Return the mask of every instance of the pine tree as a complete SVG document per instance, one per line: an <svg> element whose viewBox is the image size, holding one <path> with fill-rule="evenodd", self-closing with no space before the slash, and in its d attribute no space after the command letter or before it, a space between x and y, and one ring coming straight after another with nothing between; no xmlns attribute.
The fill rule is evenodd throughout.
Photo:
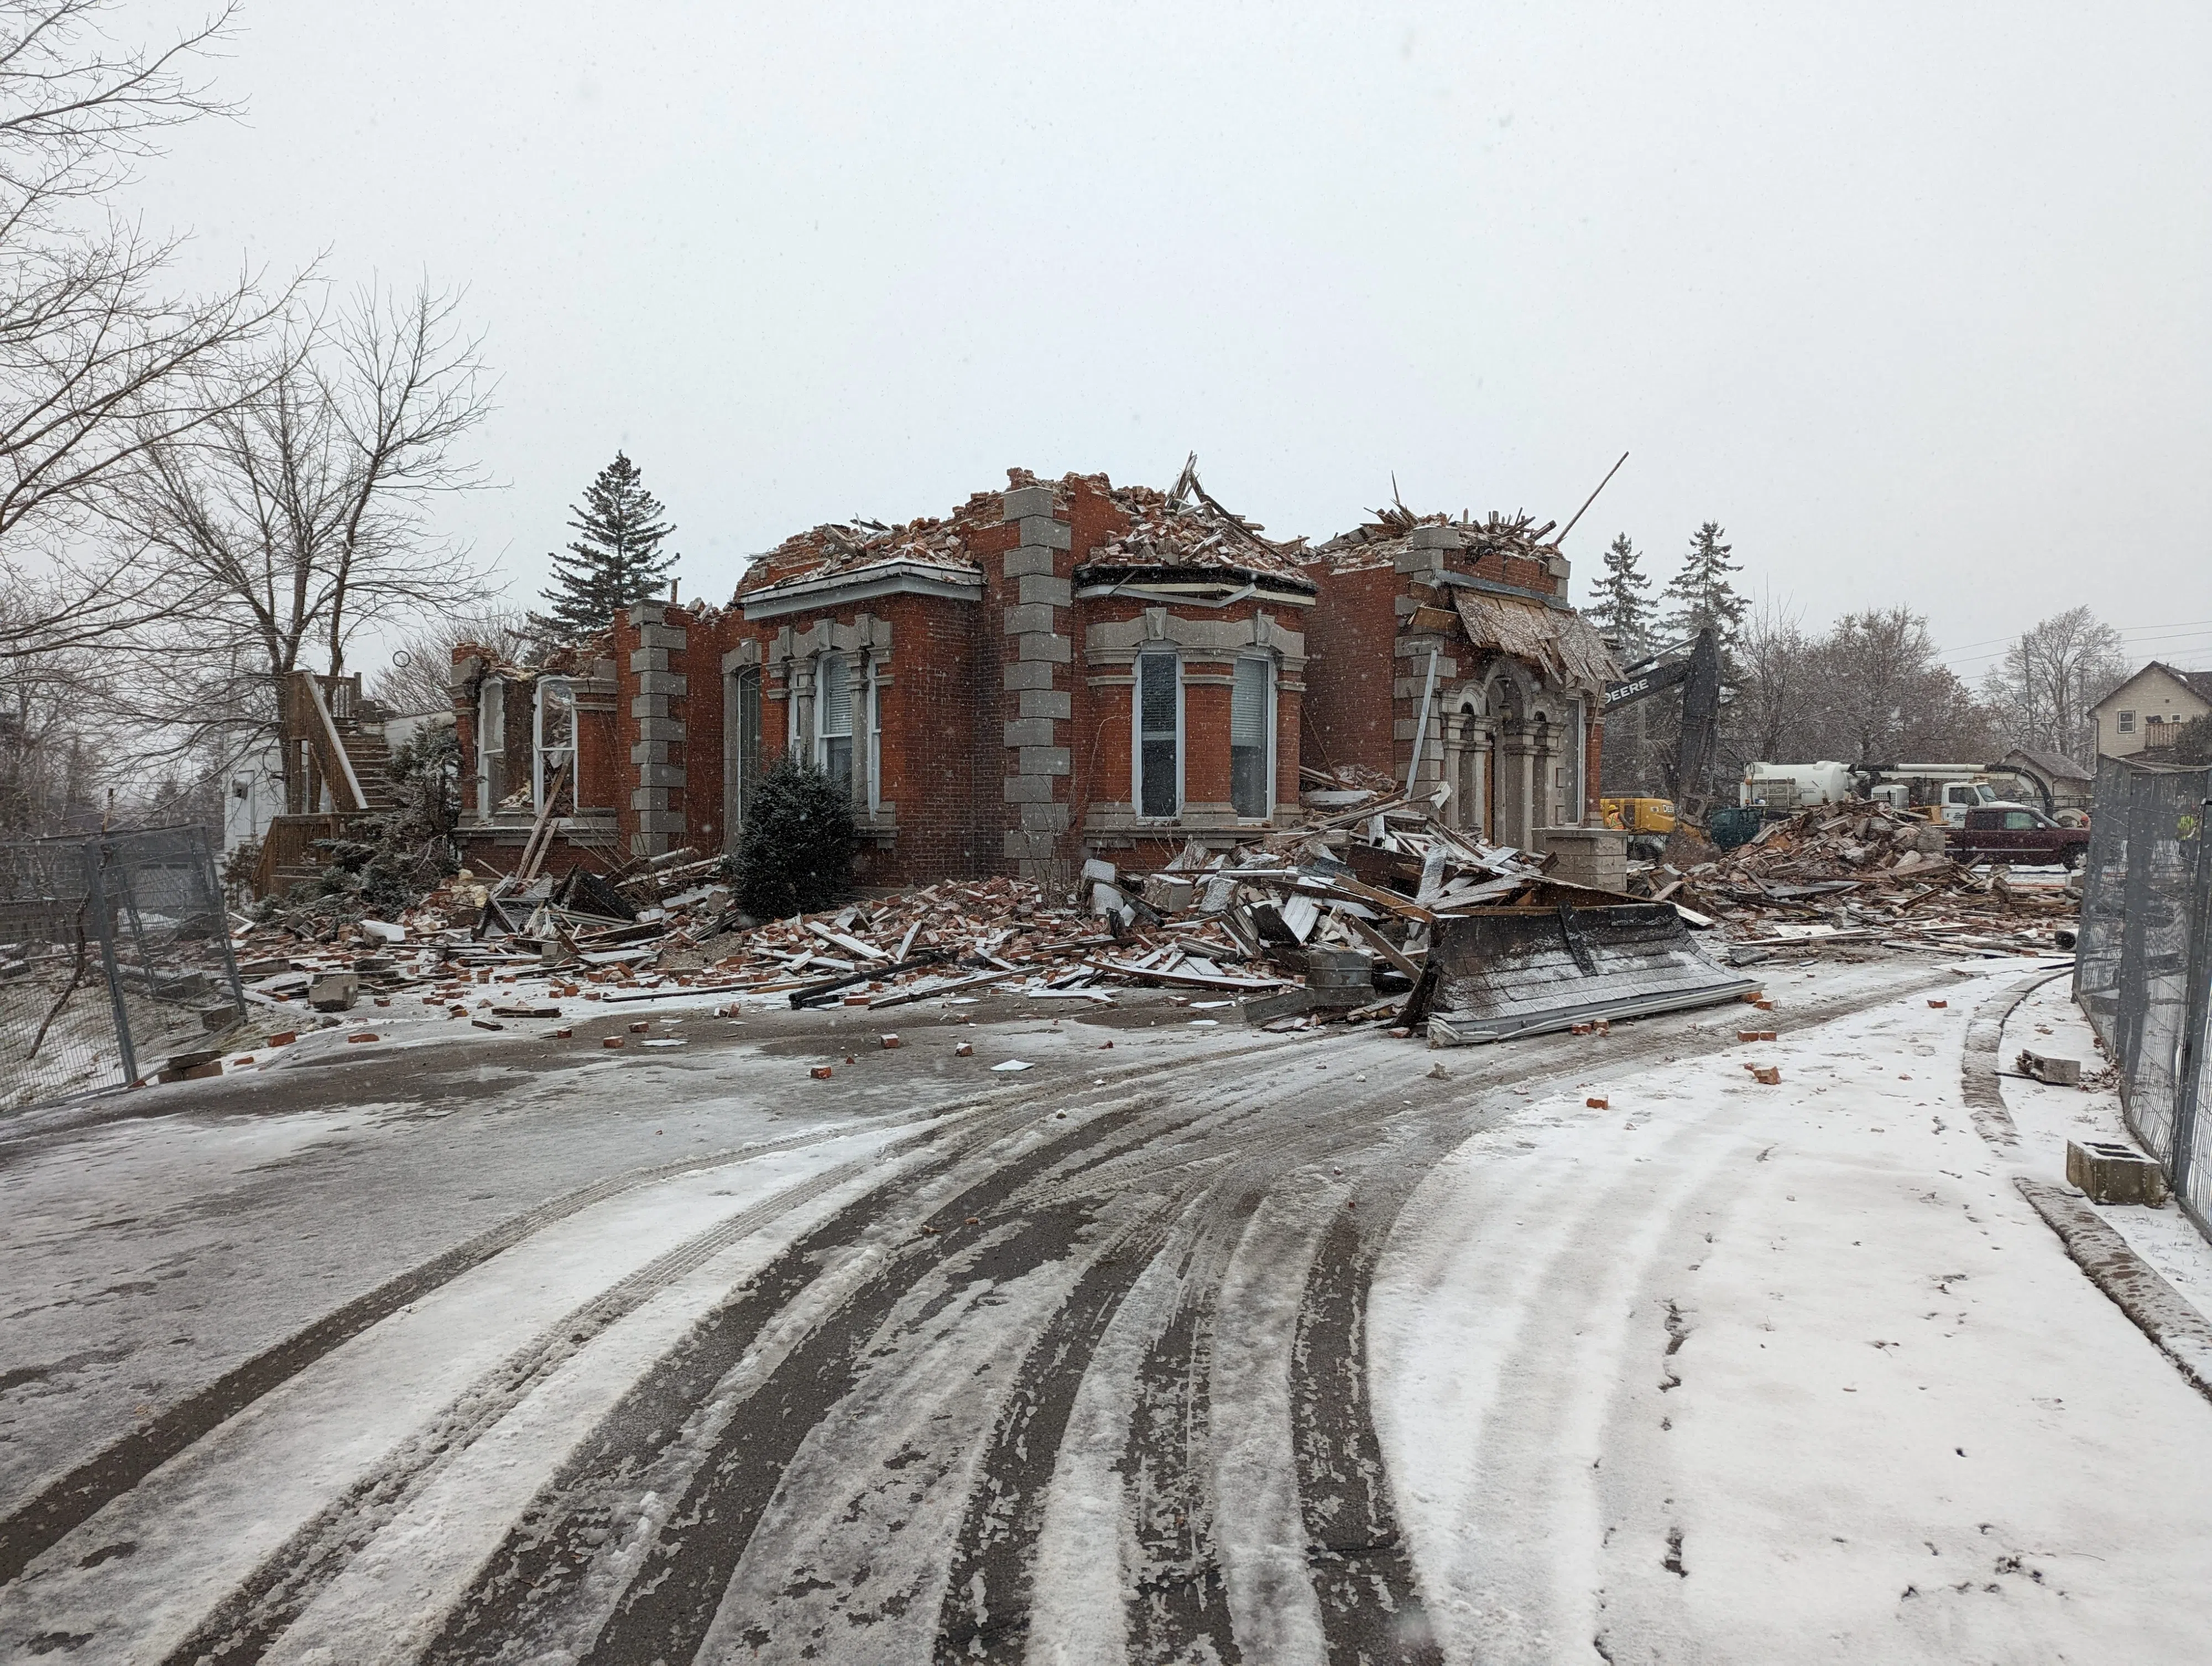
<svg viewBox="0 0 2212 1666"><path fill-rule="evenodd" d="M1662 597L1673 605L1663 626L1672 639L1687 638L1710 625L1717 631L1724 659L1731 663L1747 611L1747 600L1735 592L1729 577L1741 568L1729 559L1733 547L1721 541L1724 532L1717 522L1707 521L1696 532L1681 569L1666 586Z"/></svg>
<svg viewBox="0 0 2212 1666"><path fill-rule="evenodd" d="M1584 611L1604 635L1618 643L1622 653L1632 659L1649 650L1653 618L1649 580L1640 569L1640 556L1626 532L1618 535L1603 556L1605 573L1594 587L1592 599Z"/></svg>
<svg viewBox="0 0 2212 1666"><path fill-rule="evenodd" d="M678 556L659 548L674 527L659 520L665 507L643 487L641 470L621 453L597 474L568 524L581 537L552 556L553 583L540 594L551 605L546 613L531 615L531 628L549 643L571 643L605 629L617 612L660 593Z"/></svg>

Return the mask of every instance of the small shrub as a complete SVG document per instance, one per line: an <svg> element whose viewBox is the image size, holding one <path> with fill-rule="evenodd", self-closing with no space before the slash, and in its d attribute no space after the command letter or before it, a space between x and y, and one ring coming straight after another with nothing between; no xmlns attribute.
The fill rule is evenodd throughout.
<svg viewBox="0 0 2212 1666"><path fill-rule="evenodd" d="M763 775L747 799L737 860L737 894L741 909L763 921L827 908L849 891L857 839L849 797L821 771L786 754Z"/></svg>

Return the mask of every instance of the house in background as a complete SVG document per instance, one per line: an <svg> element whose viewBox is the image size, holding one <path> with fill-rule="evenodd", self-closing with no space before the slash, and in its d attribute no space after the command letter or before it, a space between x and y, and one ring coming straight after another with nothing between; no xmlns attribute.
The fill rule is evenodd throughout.
<svg viewBox="0 0 2212 1666"><path fill-rule="evenodd" d="M2039 800L2045 812L2057 818L2085 815L2094 807L2094 772L2062 754L2038 749L2021 747L2007 751L1996 768L2012 775L2025 789L2017 795L2032 803Z"/></svg>
<svg viewBox="0 0 2212 1666"><path fill-rule="evenodd" d="M750 564L727 606L640 603L569 666L532 671L457 649L453 687L463 756L463 837L472 867L507 873L541 815L551 823L548 869L736 845L752 781L781 755L796 751L845 787L862 836L859 882L882 887L998 873L1061 885L1093 854L1137 867L1163 862L1190 842L1222 849L1303 824L1301 774L1443 793L1446 819L1511 845L1538 843L1537 829L1594 819L1601 687L1612 667L1595 635L1565 602L1568 563L1523 521L1457 522L1400 511L1320 546L1273 539L1207 496L1189 470L1169 493L1074 473L1051 483L1012 470L1007 490L977 493L945 518L827 526L795 535Z"/></svg>
<svg viewBox="0 0 2212 1666"><path fill-rule="evenodd" d="M2157 762L2157 754L2172 746L2185 724L2212 712L2212 672L2185 672L2154 660L2088 709L2096 727L2097 753L2100 757L2136 757L2149 753L2147 762Z"/></svg>

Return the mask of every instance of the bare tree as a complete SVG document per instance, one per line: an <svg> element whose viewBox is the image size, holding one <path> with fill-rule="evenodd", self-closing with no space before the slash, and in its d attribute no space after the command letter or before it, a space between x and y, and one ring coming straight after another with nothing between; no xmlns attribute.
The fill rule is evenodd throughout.
<svg viewBox="0 0 2212 1666"><path fill-rule="evenodd" d="M158 627L144 635L155 681L141 700L144 717L170 726L176 745L195 744L206 728L236 735L273 721L277 682L295 669L344 670L348 644L364 629L407 618L470 613L485 597L484 574L431 523L436 498L483 483L459 444L486 414L488 393L476 340L457 327L458 296L422 284L405 297L365 290L334 317L296 314L258 372L237 373L260 380L259 392L184 434L158 438L106 502L106 515L125 538L146 549L175 583Z"/></svg>
<svg viewBox="0 0 2212 1666"><path fill-rule="evenodd" d="M1736 650L1737 690L1728 712L1729 731L1747 761L1798 761L1810 748L1808 697L1815 673L1812 642L1802 629L1799 614L1770 599L1763 600L1739 637Z"/></svg>
<svg viewBox="0 0 2212 1666"><path fill-rule="evenodd" d="M2095 734L2087 708L2128 675L2124 638L2085 606L2077 606L2045 619L2012 641L2001 665L1984 675L1982 696L1998 712L2002 737L2010 744L2055 751L2084 763L2094 763Z"/></svg>
<svg viewBox="0 0 2212 1666"><path fill-rule="evenodd" d="M525 615L518 611L495 610L473 615L458 615L441 618L404 636L392 654L391 662L371 679L368 690L374 699L398 712L416 713L447 708L450 704L450 682L454 649L465 643L475 644L514 664L530 663L539 647Z"/></svg>
<svg viewBox="0 0 2212 1666"><path fill-rule="evenodd" d="M1857 762L1896 762L1905 758L1978 761L1991 745L1988 716L1964 683L1941 664L1924 617L1905 606L1846 614L1816 647L1808 702L1824 757Z"/></svg>
<svg viewBox="0 0 2212 1666"><path fill-rule="evenodd" d="M231 21L229 6L205 16L160 48L116 47L102 26L120 8L111 0L0 0L0 593L10 600L10 628L0 656L15 660L85 645L158 616L169 599L160 577L135 561L136 550L88 544L87 504L149 446L185 434L256 391L235 347L264 330L288 301L289 291L268 298L246 277L215 296L179 301L164 292L175 244L99 213L98 200L153 153L167 129L227 109L187 74Z"/></svg>

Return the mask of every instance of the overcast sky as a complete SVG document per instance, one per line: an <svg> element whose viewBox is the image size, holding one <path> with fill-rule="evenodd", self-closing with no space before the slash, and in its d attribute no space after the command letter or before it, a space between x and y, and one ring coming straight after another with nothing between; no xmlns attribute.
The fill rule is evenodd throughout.
<svg viewBox="0 0 2212 1666"><path fill-rule="evenodd" d="M1752 588L1823 623L1842 610L1905 602L1927 613L1952 662L1970 675L2035 618L2087 602L2146 654L2212 666L2212 8L2197 4L1458 5L1439 7L593 4L251 0L217 79L246 116L186 131L132 194L149 225L190 230L201 272L325 259L332 277L461 283L501 382L481 451L502 489L450 507L451 522L530 597L581 487L623 447L678 522L684 593L726 599L746 556L823 520L941 514L1017 465L1166 485L1192 448L1214 494L1277 533L1339 532L1398 487L1413 508L1568 515L1624 449L1631 459L1568 542L1579 600L1607 541L1626 530L1662 581L1701 520L1724 525Z"/></svg>

